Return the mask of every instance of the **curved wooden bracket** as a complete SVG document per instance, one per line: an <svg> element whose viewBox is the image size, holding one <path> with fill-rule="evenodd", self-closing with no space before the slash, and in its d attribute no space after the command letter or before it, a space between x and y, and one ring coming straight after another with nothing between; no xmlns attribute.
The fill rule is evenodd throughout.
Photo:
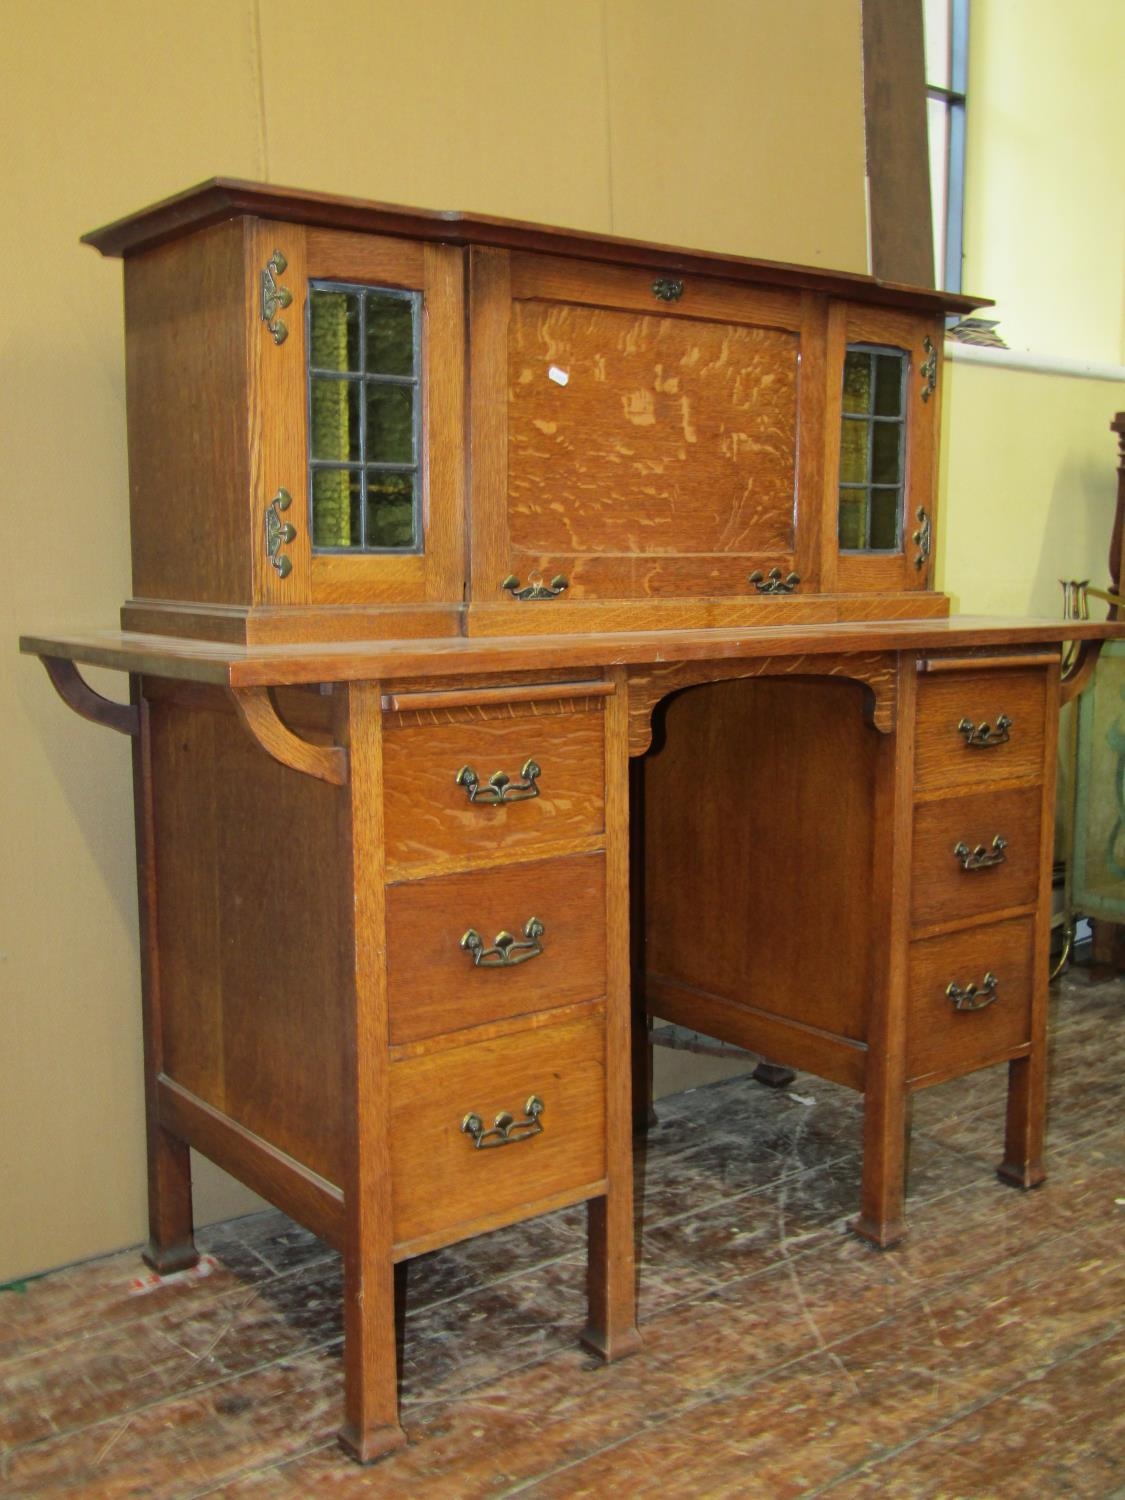
<svg viewBox="0 0 1125 1500"><path fill-rule="evenodd" d="M642 667L629 673L629 754L635 756L646 753L652 741L652 712L660 700L683 688L710 682L769 676L836 677L860 681L870 692L867 719L881 734L894 731L897 709L897 680L893 653L858 653L767 657L725 661L676 662Z"/></svg>
<svg viewBox="0 0 1125 1500"><path fill-rule="evenodd" d="M1066 661L1060 685L1060 702L1064 705L1070 702L1086 689L1092 676L1104 644L1104 640L1084 640L1079 642L1075 651Z"/></svg>
<svg viewBox="0 0 1125 1500"><path fill-rule="evenodd" d="M228 689L245 727L258 744L273 758L285 766L337 786L345 786L348 776L347 754L343 747L311 744L290 731L279 717L267 687L253 686Z"/></svg>
<svg viewBox="0 0 1125 1500"><path fill-rule="evenodd" d="M40 658L53 686L66 704L77 714L95 723L134 737L139 734L140 718L137 706L108 699L92 689L79 672L75 663L70 658L44 656Z"/></svg>

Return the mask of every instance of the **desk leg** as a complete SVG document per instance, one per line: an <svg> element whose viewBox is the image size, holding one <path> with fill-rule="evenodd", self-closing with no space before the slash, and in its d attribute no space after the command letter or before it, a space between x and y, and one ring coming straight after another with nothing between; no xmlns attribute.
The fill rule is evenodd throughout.
<svg viewBox="0 0 1125 1500"><path fill-rule="evenodd" d="M913 719L916 688L913 660L900 657L898 669L898 725L896 734L880 735L875 798L875 848L892 851L890 857L875 862L871 911L880 914L881 937L876 949L873 991L867 1041L861 1210L853 1232L884 1250L898 1243L905 1235L905 1172L909 1093L906 1082L906 1010L913 783Z"/></svg>
<svg viewBox="0 0 1125 1500"><path fill-rule="evenodd" d="M1052 899L1051 878L1054 826L1054 749L1058 741L1058 709L1057 668L1052 668L1047 696L1048 709L1044 727L1045 756L1041 813L1040 879L1029 1024L1030 1051L1027 1056L1010 1061L1004 1155L997 1169L1000 1180L1023 1189L1035 1188L1046 1180L1044 1160L1047 1071L1047 1045L1050 969L1050 916Z"/></svg>
<svg viewBox="0 0 1125 1500"><path fill-rule="evenodd" d="M348 957L353 974L353 1015L347 1064L350 1098L351 1137L345 1187L344 1310L345 1421L339 1435L342 1446L361 1463L368 1463L406 1444L398 1413L395 1272L393 1262L390 1147L386 1123L390 1116L386 974L384 969L385 885L382 785L382 720L379 684L358 682L337 693L337 742L348 746L349 784L340 789L339 844L341 869L345 871L342 908L348 915Z"/></svg>
<svg viewBox="0 0 1125 1500"><path fill-rule="evenodd" d="M631 1042L633 1131L641 1136L658 1121L653 1105L653 1058L651 1038L651 1019L647 1013L646 988L646 926L644 809L645 805L645 757L630 758L628 817L630 916L630 969L632 1033Z"/></svg>
<svg viewBox="0 0 1125 1500"><path fill-rule="evenodd" d="M611 1194L588 1202L588 1260L587 1273L588 1320L580 1341L608 1364L635 1352L642 1346L635 1319L635 1267L633 1245L632 1193Z"/></svg>
<svg viewBox="0 0 1125 1500"><path fill-rule="evenodd" d="M1009 1062L1009 1076L1004 1157L997 1169L997 1176L1003 1181L1023 1189L1038 1187L1047 1177L1043 1159L1045 1126L1045 1048L1039 1048L1030 1056Z"/></svg>
<svg viewBox="0 0 1125 1500"><path fill-rule="evenodd" d="M607 946L606 1077L605 1094L607 1195L588 1201L588 1322L581 1341L609 1363L633 1352L641 1345L636 1327L631 1084L634 1079L630 1044L635 1038L631 1001L633 958L630 942L630 762L628 752L628 709L626 675L621 668L614 672L616 692L606 703Z"/></svg>
<svg viewBox="0 0 1125 1500"><path fill-rule="evenodd" d="M905 1172L908 1119L907 1096L904 1089L875 1089L869 1087L865 1097L863 1162L860 1216L852 1226L855 1233L883 1250L893 1247L905 1237Z"/></svg>
<svg viewBox="0 0 1125 1500"><path fill-rule="evenodd" d="M138 676L131 677L131 700L138 713L138 731L133 741L134 808L137 857L141 963L149 1222L149 1240L141 1256L157 1274L166 1275L193 1267L200 1259L194 1242L190 1154L187 1145L162 1127L158 1118L157 1079L163 1067L163 1035L159 962L156 935L157 898L150 726L149 714Z"/></svg>

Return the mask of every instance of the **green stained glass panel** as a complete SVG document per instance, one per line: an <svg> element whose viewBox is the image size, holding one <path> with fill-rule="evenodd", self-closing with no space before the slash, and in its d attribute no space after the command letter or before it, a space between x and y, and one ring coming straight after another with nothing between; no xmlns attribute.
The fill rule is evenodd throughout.
<svg viewBox="0 0 1125 1500"><path fill-rule="evenodd" d="M366 346L366 372L374 374L414 376L415 370L414 305L412 299L374 291L365 296Z"/></svg>
<svg viewBox="0 0 1125 1500"><path fill-rule="evenodd" d="M414 475L369 470L367 474L367 543L368 547L407 548L414 546Z"/></svg>
<svg viewBox="0 0 1125 1500"><path fill-rule="evenodd" d="M901 479L901 451L902 425L896 422L873 423L872 460L872 478L875 483L897 485Z"/></svg>
<svg viewBox="0 0 1125 1500"><path fill-rule="evenodd" d="M866 547L866 529L868 492L864 490L841 490L839 496L839 544L843 550L860 550Z"/></svg>
<svg viewBox="0 0 1125 1500"><path fill-rule="evenodd" d="M865 350L849 350L845 357L843 388L843 408L845 412L867 414L871 409L871 355Z"/></svg>
<svg viewBox="0 0 1125 1500"><path fill-rule="evenodd" d="M310 440L312 457L316 460L360 461L359 382L315 377L311 379L310 398Z"/></svg>
<svg viewBox="0 0 1125 1500"><path fill-rule="evenodd" d="M369 463L413 464L414 459L414 387L377 383L369 383L366 387L366 433L365 456Z"/></svg>
<svg viewBox="0 0 1125 1500"><path fill-rule="evenodd" d="M863 421L844 419L842 426L840 469L840 480L845 483L862 484L868 482L868 446L869 424Z"/></svg>
<svg viewBox="0 0 1125 1500"><path fill-rule="evenodd" d="M875 357L876 374L874 411L879 416L899 416L902 412L903 379L905 364L904 356L897 354L880 354Z"/></svg>
<svg viewBox="0 0 1125 1500"><path fill-rule="evenodd" d="M360 477L358 472L343 469L319 468L312 472L312 504L313 544L319 548L356 547L361 546Z"/></svg>
<svg viewBox="0 0 1125 1500"><path fill-rule="evenodd" d="M310 293L309 314L309 368L341 372L358 372L360 368L359 333L359 295L354 293L334 292L313 289Z"/></svg>
<svg viewBox="0 0 1125 1500"><path fill-rule="evenodd" d="M899 491L895 489L884 490L876 488L870 494L870 539L867 545L873 550L895 551L899 546Z"/></svg>

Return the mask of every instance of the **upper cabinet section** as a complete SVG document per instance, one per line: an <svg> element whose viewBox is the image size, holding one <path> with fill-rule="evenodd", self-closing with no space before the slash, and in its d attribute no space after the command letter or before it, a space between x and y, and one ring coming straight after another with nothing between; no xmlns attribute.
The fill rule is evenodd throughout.
<svg viewBox="0 0 1125 1500"><path fill-rule="evenodd" d="M592 265L548 256L479 249L471 260L473 451L473 605L482 612L535 586L567 597L567 602L752 598L771 572L786 580L813 566L809 555L798 556L800 493L818 494L819 470L815 442L824 341L816 299L785 289L751 287L719 279Z"/></svg>
<svg viewBox="0 0 1125 1500"><path fill-rule="evenodd" d="M968 300L845 276L501 221L400 209L218 180L86 237L104 253L125 256L127 383L134 588L122 618L129 628L256 642L723 625L945 613L946 600L931 592L938 378L944 311L969 307Z"/></svg>

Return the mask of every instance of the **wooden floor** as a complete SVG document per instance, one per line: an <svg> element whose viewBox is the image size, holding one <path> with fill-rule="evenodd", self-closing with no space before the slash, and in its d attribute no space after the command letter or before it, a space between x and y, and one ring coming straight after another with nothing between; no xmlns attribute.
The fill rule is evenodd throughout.
<svg viewBox="0 0 1125 1500"><path fill-rule="evenodd" d="M1125 983L1096 983L1077 969L1056 992L1048 1185L1028 1195L1000 1185L992 1173L1001 1137L1003 1072L991 1071L920 1095L915 1106L907 1245L880 1255L844 1232L858 1196L859 1099L804 1075L784 1094L738 1079L666 1100L639 1169L641 1354L607 1370L582 1355L573 1338L583 1318L582 1212L565 1212L420 1259L411 1266L402 1384L408 1448L366 1471L349 1463L335 1446L341 1379L340 1260L278 1213L240 1219L201 1234L211 1274L137 1288L143 1268L133 1251L74 1267L0 1292L0 1493L5 1496L298 1497L716 1497L941 1497L945 1500L1125 1496Z"/></svg>

